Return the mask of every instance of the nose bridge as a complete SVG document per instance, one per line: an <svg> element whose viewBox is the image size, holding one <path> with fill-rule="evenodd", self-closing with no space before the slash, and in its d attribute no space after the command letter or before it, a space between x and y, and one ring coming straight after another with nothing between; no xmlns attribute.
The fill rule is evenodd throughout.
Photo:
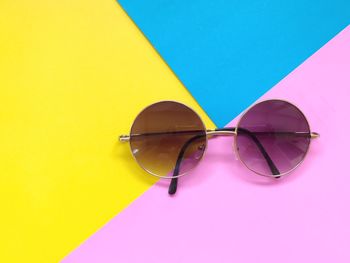
<svg viewBox="0 0 350 263"><path fill-rule="evenodd" d="M236 161L237 160L239 159L236 147L237 133L237 131L235 127L234 127L232 128L209 130L206 131L207 136L215 136L213 137L220 136L233 136L234 138L232 144L232 149L234 153Z"/></svg>
<svg viewBox="0 0 350 263"><path fill-rule="evenodd" d="M207 135L222 136L235 136L237 134L235 130L207 130L206 133Z"/></svg>

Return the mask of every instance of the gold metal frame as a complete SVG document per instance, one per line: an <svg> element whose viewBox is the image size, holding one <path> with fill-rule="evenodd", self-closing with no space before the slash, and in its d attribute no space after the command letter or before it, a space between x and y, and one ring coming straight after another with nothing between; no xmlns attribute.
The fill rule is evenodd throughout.
<svg viewBox="0 0 350 263"><path fill-rule="evenodd" d="M234 136L233 149L239 161L249 170L259 175L272 178L279 178L288 174L295 170L304 160L309 151L312 140L320 137L320 134L315 132L311 132L311 128L308 120L303 112L294 104L286 100L280 99L268 99L255 103L242 113L236 126L234 131L218 131L214 129L207 129L202 119L197 112L190 107L180 102L175 101L171 100L163 100L144 107L136 117L131 126L130 130L129 135L119 135L119 142L129 142L129 147L132 155L134 159L143 170L150 174L159 178L172 179L181 177L187 174L195 168L200 162L203 158L206 153L208 146L208 136L223 135L230 136ZM203 125L205 131L206 145L204 151L202 155L195 166L189 170L177 176L161 176L154 173L150 171L140 164L133 153L131 147L131 139L130 135L133 127L137 118L143 111L152 106L159 103L163 103L164 102L170 102L177 103L191 110L199 119ZM257 105L267 101L280 101L288 103L292 105L298 109L305 119L309 128L310 132L310 140L306 151L301 161L294 167L290 170L281 174L277 175L268 175L257 172L248 167L242 160L238 151L237 141L238 129L241 122L243 118L249 110Z"/></svg>

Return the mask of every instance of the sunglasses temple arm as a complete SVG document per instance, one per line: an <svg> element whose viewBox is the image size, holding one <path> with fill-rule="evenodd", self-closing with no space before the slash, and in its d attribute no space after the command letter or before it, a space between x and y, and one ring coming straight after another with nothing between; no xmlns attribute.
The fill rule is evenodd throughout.
<svg viewBox="0 0 350 263"><path fill-rule="evenodd" d="M174 179L173 177L171 180L168 191L169 195L173 195L176 193L177 189L178 181L178 177L177 177L179 173L181 163L183 159L183 157L187 149L190 145L192 142L205 136L206 135L196 135L190 139L185 143L181 149L176 162L175 168L173 174ZM276 166L269 155L268 154L263 146L255 135L247 129L239 128L239 132L240 131L248 135L254 142L265 159L273 175L279 175L280 173ZM235 128L223 128L221 129L216 129L216 131L235 130ZM276 176L277 179L280 176Z"/></svg>
<svg viewBox="0 0 350 263"><path fill-rule="evenodd" d="M242 128L238 128L238 130L239 132L240 130L241 134L247 134L254 142L258 148L261 153L264 157L273 175L280 175L280 173L278 169L265 149L259 140L255 135L254 133L249 131L249 130ZM276 176L276 178L279 178L279 176Z"/></svg>
<svg viewBox="0 0 350 263"><path fill-rule="evenodd" d="M178 181L178 177L180 170L180 166L183 159L185 153L190 144L197 140L202 138L206 136L207 135L199 134L201 135L197 135L191 138L185 143L181 149L176 162L175 168L172 176L176 178L172 178L169 186L168 193L169 195L173 195L176 193L177 189Z"/></svg>

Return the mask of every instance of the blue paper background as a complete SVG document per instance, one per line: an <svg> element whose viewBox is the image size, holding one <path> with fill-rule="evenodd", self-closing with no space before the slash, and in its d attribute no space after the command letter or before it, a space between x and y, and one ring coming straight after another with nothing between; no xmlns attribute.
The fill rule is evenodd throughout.
<svg viewBox="0 0 350 263"><path fill-rule="evenodd" d="M349 24L350 20L350 0L342 0L325 1L319 0L306 0L282 1L278 0L262 1L240 1L234 0L228 1L218 0L214 1L202 0L150 0L146 1L126 0L119 0L119 2L198 102L218 126L224 126L243 110L273 86Z"/></svg>

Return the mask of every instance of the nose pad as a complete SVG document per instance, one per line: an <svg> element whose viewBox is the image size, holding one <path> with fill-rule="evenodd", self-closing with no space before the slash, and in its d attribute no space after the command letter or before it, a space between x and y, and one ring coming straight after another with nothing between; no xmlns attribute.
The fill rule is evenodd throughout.
<svg viewBox="0 0 350 263"><path fill-rule="evenodd" d="M201 144L203 145L199 145L196 152L195 151L195 155L194 158L198 160L199 159L201 158L205 149L205 144Z"/></svg>
<svg viewBox="0 0 350 263"><path fill-rule="evenodd" d="M238 154L238 150L235 146L235 143L232 144L233 153L234 151L235 160L238 161L239 159Z"/></svg>

